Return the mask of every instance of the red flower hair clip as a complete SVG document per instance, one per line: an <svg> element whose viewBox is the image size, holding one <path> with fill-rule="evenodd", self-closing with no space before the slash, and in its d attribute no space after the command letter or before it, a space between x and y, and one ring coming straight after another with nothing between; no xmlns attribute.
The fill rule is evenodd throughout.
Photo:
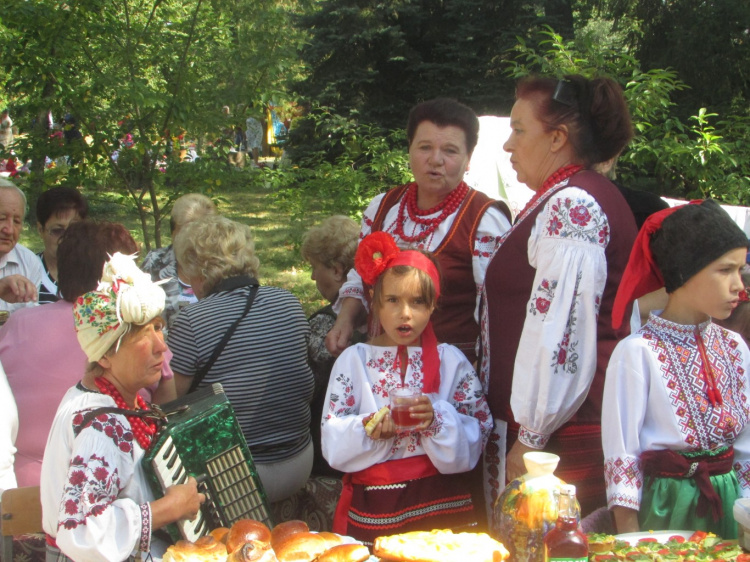
<svg viewBox="0 0 750 562"><path fill-rule="evenodd" d="M747 287L745 288L739 292L738 296L739 298L739 302L742 303L750 301L750 297L748 294L748 289Z"/></svg>
<svg viewBox="0 0 750 562"><path fill-rule="evenodd" d="M355 256L354 264L357 272L366 284L370 285L374 285L377 279L388 266L392 259L401 252L391 234L380 231L376 231L365 237L358 246Z"/></svg>

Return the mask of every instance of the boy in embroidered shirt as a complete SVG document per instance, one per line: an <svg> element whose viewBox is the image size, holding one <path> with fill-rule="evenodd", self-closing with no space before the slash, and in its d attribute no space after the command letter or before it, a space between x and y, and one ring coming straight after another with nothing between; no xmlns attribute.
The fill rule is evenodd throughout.
<svg viewBox="0 0 750 562"><path fill-rule="evenodd" d="M740 335L714 324L711 318L726 319L738 305L743 285L741 277L748 246L747 236L715 201L708 200L658 212L647 219L636 241L615 302L613 324L621 322L626 303L664 285L668 295L667 307L658 314L652 313L642 329L620 342L612 355L606 375L602 429L608 502L620 533L651 529L702 529L732 540L738 534L732 511L734 500L741 496L750 496L750 433L748 425L750 351Z"/></svg>

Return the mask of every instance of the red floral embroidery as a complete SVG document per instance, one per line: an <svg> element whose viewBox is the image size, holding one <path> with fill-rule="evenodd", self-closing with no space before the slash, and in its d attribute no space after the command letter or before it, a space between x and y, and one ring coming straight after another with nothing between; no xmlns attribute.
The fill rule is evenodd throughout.
<svg viewBox="0 0 750 562"><path fill-rule="evenodd" d="M591 219L591 215L587 208L583 205L579 205L570 210L569 215L570 219L572 223L581 226L586 226Z"/></svg>
<svg viewBox="0 0 750 562"><path fill-rule="evenodd" d="M601 229L600 229L598 233L599 239L599 243L603 245L607 244L609 240L609 230L608 225L606 225Z"/></svg>
<svg viewBox="0 0 750 562"><path fill-rule="evenodd" d="M541 313L546 313L549 309L550 305L550 301L547 299L540 297L536 299L536 309Z"/></svg>
<svg viewBox="0 0 750 562"><path fill-rule="evenodd" d="M564 226L562 222L556 216L552 216L549 221L547 229L549 235L558 235L563 227Z"/></svg>
<svg viewBox="0 0 750 562"><path fill-rule="evenodd" d="M101 515L119 495L121 488L119 477L117 470L112 471L104 458L93 453L86 462L81 456L76 456L71 462L69 471L68 482L63 491L62 511L59 526L66 529L74 529L80 525L85 525L87 518Z"/></svg>

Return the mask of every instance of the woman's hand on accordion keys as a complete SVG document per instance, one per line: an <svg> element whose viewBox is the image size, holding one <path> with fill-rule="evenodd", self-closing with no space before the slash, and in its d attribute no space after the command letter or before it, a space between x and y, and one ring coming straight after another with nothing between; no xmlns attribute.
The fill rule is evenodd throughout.
<svg viewBox="0 0 750 562"><path fill-rule="evenodd" d="M167 488L164 496L158 500L151 502L152 520L152 527L155 529L182 519L192 520L196 517L200 508L201 504L205 502L205 495L198 492L196 479L191 476L185 484L171 486Z"/></svg>

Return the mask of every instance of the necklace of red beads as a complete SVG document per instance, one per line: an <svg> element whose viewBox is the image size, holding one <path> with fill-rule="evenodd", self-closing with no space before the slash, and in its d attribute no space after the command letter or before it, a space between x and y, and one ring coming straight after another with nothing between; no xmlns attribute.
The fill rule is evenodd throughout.
<svg viewBox="0 0 750 562"><path fill-rule="evenodd" d="M417 195L418 187L416 183L410 184L400 203L396 224L395 233L399 238L407 242L421 242L431 235L446 218L456 211L467 194L469 189L466 183L462 182L454 189L437 205L429 209L423 210L419 209L417 203ZM412 221L425 227L420 233L413 236L405 235L404 228L407 214ZM442 211L435 218L424 218L437 212Z"/></svg>
<svg viewBox="0 0 750 562"><path fill-rule="evenodd" d="M516 221L520 220L546 192L556 185L569 178L583 169L583 165L571 164L560 168L546 179L541 188L537 190L529 201L518 215Z"/></svg>
<svg viewBox="0 0 750 562"><path fill-rule="evenodd" d="M135 416L126 416L131 426L132 431L135 438L143 450L148 450L157 428L156 422ZM112 383L103 377L100 376L95 378L95 382L101 393L109 396L113 398L118 408L129 410L134 409L127 405L124 399L120 393ZM148 409L146 403L140 395L136 395L136 402L137 408L141 410Z"/></svg>

